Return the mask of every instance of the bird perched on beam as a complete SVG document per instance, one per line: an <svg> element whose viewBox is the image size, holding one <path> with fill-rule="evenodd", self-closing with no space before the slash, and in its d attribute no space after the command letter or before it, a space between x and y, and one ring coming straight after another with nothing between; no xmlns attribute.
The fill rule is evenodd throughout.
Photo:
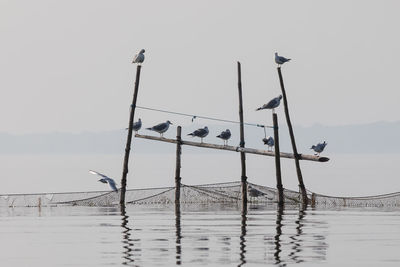
<svg viewBox="0 0 400 267"><path fill-rule="evenodd" d="M272 109L273 112L275 112L274 109L278 107L280 104L280 100L282 99L282 95L278 95L280 96L274 98L267 103L260 107L256 109L256 111L264 109Z"/></svg>
<svg viewBox="0 0 400 267"><path fill-rule="evenodd" d="M173 125L172 124L168 119L166 122L162 123L160 123L152 127L148 128L145 129L150 130L151 130L159 133L161 138L162 136L163 138L163 133L167 131L169 129L169 125Z"/></svg>
<svg viewBox="0 0 400 267"><path fill-rule="evenodd" d="M215 136L223 140L224 141L224 145L227 145L228 143L229 138L230 140L231 134L231 133L229 129L225 129L227 130L221 132L218 136Z"/></svg>
<svg viewBox="0 0 400 267"><path fill-rule="evenodd" d="M272 151L272 147L274 146L274 141L273 137L269 136L270 137L264 138L261 140L265 143L263 144L268 146L268 151Z"/></svg>
<svg viewBox="0 0 400 267"><path fill-rule="evenodd" d="M323 153L324 148L326 147L327 143L324 141L323 143L319 143L316 145L311 145L313 146L309 149L313 149L316 153L314 154L319 156L322 151Z"/></svg>
<svg viewBox="0 0 400 267"><path fill-rule="evenodd" d="M279 56L277 52L275 52L275 61L278 65L279 66L285 63L286 62L290 61L291 59L286 58L282 56Z"/></svg>
<svg viewBox="0 0 400 267"><path fill-rule="evenodd" d="M189 134L187 135L191 135L193 137L197 137L201 138L201 143L203 142L203 138L205 138L209 133L208 127L206 125L204 128L200 128Z"/></svg>
<svg viewBox="0 0 400 267"><path fill-rule="evenodd" d="M144 53L145 53L145 49L142 49L139 53L135 55L133 59L132 64L137 63L135 64L140 64L144 62L145 58Z"/></svg>
<svg viewBox="0 0 400 267"><path fill-rule="evenodd" d="M108 183L112 190L116 192L118 191L115 181L111 178L105 175L95 171L91 170L89 170L90 173L96 175L103 177L99 180L97 181L104 183Z"/></svg>

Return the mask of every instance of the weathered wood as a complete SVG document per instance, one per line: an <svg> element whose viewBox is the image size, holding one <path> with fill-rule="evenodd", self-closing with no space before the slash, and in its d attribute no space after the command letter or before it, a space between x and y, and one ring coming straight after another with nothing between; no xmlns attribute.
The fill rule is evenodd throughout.
<svg viewBox="0 0 400 267"><path fill-rule="evenodd" d="M238 152L242 152L252 154L275 157L275 152L271 151L264 150L251 148L245 148L233 146L226 145L226 146L222 145L206 143L195 142L191 141L181 140L181 144L184 145L199 147L212 149L223 150ZM136 134L135 137L145 139L164 142L172 143L176 144L178 140L161 137ZM326 162L330 159L326 157L321 157L314 155L309 155L299 154L299 160L304 160L322 162ZM290 153L280 152L280 158L287 158L294 159L294 154Z"/></svg>
<svg viewBox="0 0 400 267"><path fill-rule="evenodd" d="M273 118L274 134L275 159L276 173L277 186L278 194L278 205L284 205L284 201L283 188L281 176L280 152L279 142L278 123L278 119L277 114L273 112L272 114Z"/></svg>
<svg viewBox="0 0 400 267"><path fill-rule="evenodd" d="M175 179L175 203L179 203L180 201L180 195L181 179L180 175L181 163L181 126L178 126L177 129L177 137L176 135L177 140L176 145L177 143L176 152L176 160Z"/></svg>
<svg viewBox="0 0 400 267"><path fill-rule="evenodd" d="M284 86L283 79L280 66L279 68L278 66L278 72L280 83L283 99L284 105L284 109L290 137L294 156L296 168L297 176L298 176L299 186L302 197L302 203L306 205L307 205L308 201L307 194L303 180L302 174L299 161L299 157L300 155L298 154L295 139L293 130L290 118L289 113L288 103Z"/></svg>
<svg viewBox="0 0 400 267"><path fill-rule="evenodd" d="M239 107L240 129L240 147L243 148L245 147L244 133L244 129L243 108L242 90L241 73L241 66L240 62L237 62L238 74L238 85L239 103ZM247 208L247 187L246 166L246 157L244 152L240 152L241 160L241 180L242 194L242 198L243 206L246 206L246 210Z"/></svg>
<svg viewBox="0 0 400 267"><path fill-rule="evenodd" d="M132 100L130 116L129 121L128 133L126 146L125 150L125 154L123 166L123 172L121 182L120 203L120 205L125 205L125 201L126 185L128 171L129 157L131 148L132 132L134 117L135 111L138 92L140 77L141 69L141 65L138 65L137 67L135 84L134 91L133 100Z"/></svg>

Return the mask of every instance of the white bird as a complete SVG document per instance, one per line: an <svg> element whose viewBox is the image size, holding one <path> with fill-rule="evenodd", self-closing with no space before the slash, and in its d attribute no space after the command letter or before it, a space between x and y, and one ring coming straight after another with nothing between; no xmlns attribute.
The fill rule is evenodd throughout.
<svg viewBox="0 0 400 267"><path fill-rule="evenodd" d="M291 59L286 58L282 56L278 56L278 54L279 53L275 52L275 61L279 66L285 63L286 62L290 61Z"/></svg>
<svg viewBox="0 0 400 267"><path fill-rule="evenodd" d="M151 130L159 133L161 137L163 137L163 133L167 131L169 129L169 125L173 124L168 120L166 122L162 123L160 123L152 127L148 128L145 129L150 130Z"/></svg>
<svg viewBox="0 0 400 267"><path fill-rule="evenodd" d="M143 63L145 58L144 53L145 53L145 49L142 49L139 53L134 56L132 63L136 63L139 64Z"/></svg>
<svg viewBox="0 0 400 267"><path fill-rule="evenodd" d="M191 135L193 137L200 137L201 139L201 143L203 142L203 138L205 138L209 133L208 127L206 126L203 128L198 129L193 132L187 135Z"/></svg>
<svg viewBox="0 0 400 267"><path fill-rule="evenodd" d="M133 123L132 129L136 132L137 132L141 129L142 125L142 122L140 118L139 119L138 121Z"/></svg>
<svg viewBox="0 0 400 267"><path fill-rule="evenodd" d="M223 131L217 136L216 137L220 138L224 141L224 145L227 145L228 143L229 138L230 140L231 134L231 133L229 129L225 129L227 130Z"/></svg>
<svg viewBox="0 0 400 267"><path fill-rule="evenodd" d="M268 146L268 151L272 151L272 147L274 146L274 141L273 137L269 136L268 138L264 138L263 140L264 144Z"/></svg>
<svg viewBox="0 0 400 267"><path fill-rule="evenodd" d="M274 109L278 107L280 104L280 100L282 99L282 95L278 95L280 96L274 98L267 103L260 107L256 109L256 111L264 109L272 109L273 112L275 112Z"/></svg>
<svg viewBox="0 0 400 267"><path fill-rule="evenodd" d="M116 186L116 185L115 181L111 178L105 175L95 171L91 170L89 170L90 173L96 175L103 177L99 180L97 181L104 183L108 183L112 190L117 192L118 190Z"/></svg>
<svg viewBox="0 0 400 267"><path fill-rule="evenodd" d="M327 143L324 141L323 143L319 143L316 145L311 145L313 146L309 149L313 149L316 153L314 154L319 156L320 153L323 152L324 148L326 147Z"/></svg>

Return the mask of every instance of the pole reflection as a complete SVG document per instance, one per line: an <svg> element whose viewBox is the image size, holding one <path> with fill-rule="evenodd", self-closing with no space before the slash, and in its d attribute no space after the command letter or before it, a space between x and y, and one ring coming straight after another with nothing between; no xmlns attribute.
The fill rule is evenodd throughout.
<svg viewBox="0 0 400 267"><path fill-rule="evenodd" d="M182 257L181 238L182 238L181 231L181 215L180 204L179 202L175 204L175 214L176 218L175 222L176 230L176 265L181 265L182 261L181 259Z"/></svg>
<svg viewBox="0 0 400 267"><path fill-rule="evenodd" d="M123 260L125 260L121 263L124 265L133 266L138 266L134 264L133 246L134 248L133 240L130 238L132 229L128 227L129 220L128 222L129 217L126 213L125 205L121 205L120 207L121 217L122 221L121 226L123 229L122 231L123 237L122 241L123 245Z"/></svg>
<svg viewBox="0 0 400 267"><path fill-rule="evenodd" d="M280 254L282 250L281 247L282 224L282 220L284 212L284 208L282 205L278 205L277 208L276 227L276 234L274 238L275 240L274 245L275 243L275 250L274 254L275 264L280 265L282 261L281 260Z"/></svg>
<svg viewBox="0 0 400 267"><path fill-rule="evenodd" d="M300 258L300 257L302 250L302 245L303 241L301 237L303 233L303 229L302 229L304 225L303 221L306 214L307 206L301 206L298 214L298 218L295 222L296 226L296 234L289 238L293 240L289 243L293 245L292 246L293 251L289 254L289 256L294 262L299 263L305 261Z"/></svg>
<svg viewBox="0 0 400 267"><path fill-rule="evenodd" d="M246 262L246 239L245 239L247 231L246 227L247 225L247 205L244 205L242 210L241 219L241 226L240 245L240 264L237 266L241 266L245 264Z"/></svg>

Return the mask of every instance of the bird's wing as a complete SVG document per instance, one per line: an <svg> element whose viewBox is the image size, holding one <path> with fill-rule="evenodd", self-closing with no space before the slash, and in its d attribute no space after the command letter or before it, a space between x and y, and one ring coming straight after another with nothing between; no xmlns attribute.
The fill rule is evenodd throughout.
<svg viewBox="0 0 400 267"><path fill-rule="evenodd" d="M267 103L267 104L262 107L266 108L271 108L276 105L276 98L275 98L271 100Z"/></svg>
<svg viewBox="0 0 400 267"><path fill-rule="evenodd" d="M105 178L109 178L109 177L105 175L95 171L91 170L89 170L89 173L96 175L98 175Z"/></svg>
<svg viewBox="0 0 400 267"><path fill-rule="evenodd" d="M152 127L153 130L159 131L163 130L166 126L166 124L165 123L161 123L159 124L158 124Z"/></svg>
<svg viewBox="0 0 400 267"><path fill-rule="evenodd" d="M107 179L107 180L109 184L112 189L112 190L117 191L118 191L117 186L116 188L116 184L114 180L110 178Z"/></svg>

